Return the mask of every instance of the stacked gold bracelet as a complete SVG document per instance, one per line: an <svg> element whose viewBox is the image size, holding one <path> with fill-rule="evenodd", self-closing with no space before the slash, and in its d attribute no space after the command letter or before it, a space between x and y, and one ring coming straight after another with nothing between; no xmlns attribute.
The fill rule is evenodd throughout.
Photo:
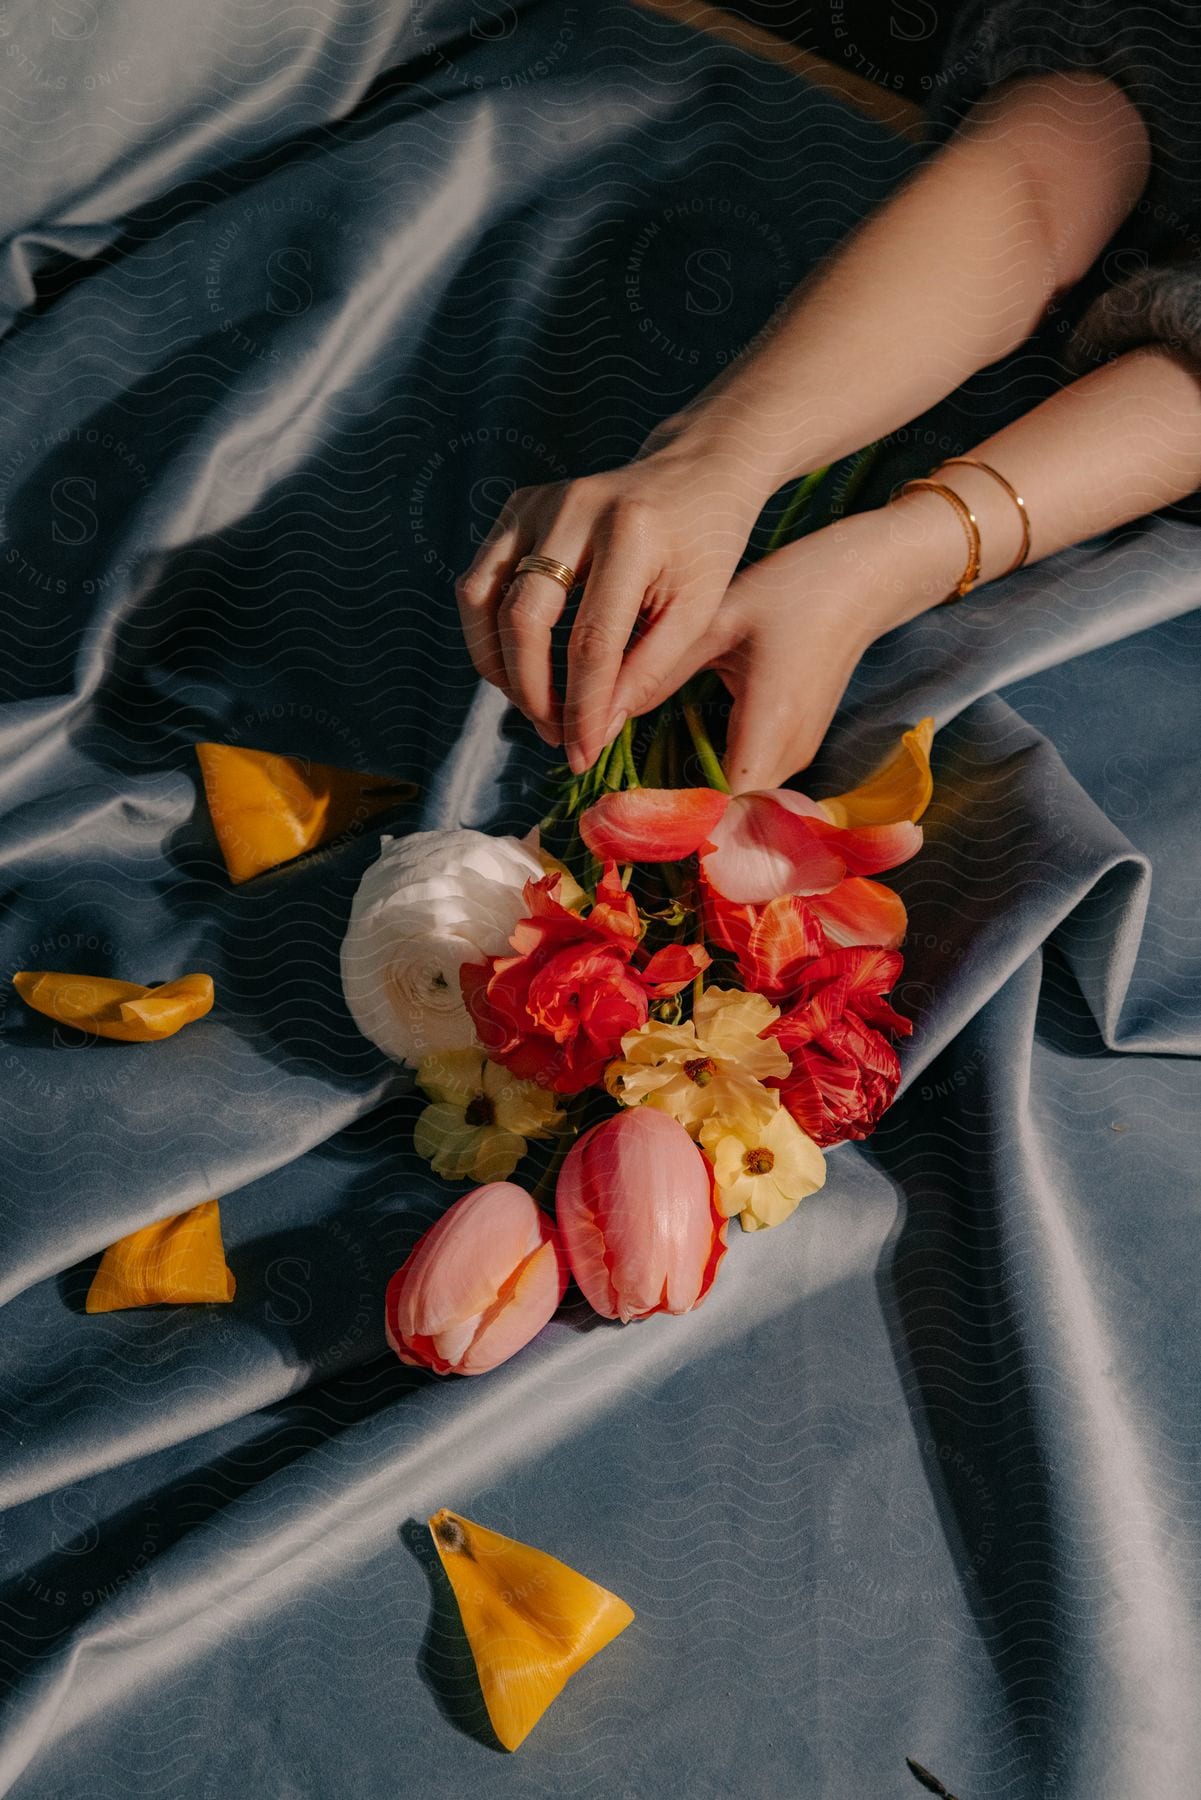
<svg viewBox="0 0 1201 1800"><path fill-rule="evenodd" d="M911 491L925 490L937 493L953 507L964 529L968 548L968 555L964 570L957 584L945 598L944 603L962 598L971 590L979 576L981 564L981 538L975 515L962 497L946 484L929 477L905 481L895 491L895 497ZM1022 529L1022 542L1015 560L1002 573L1007 576L1022 566L1027 559L1031 545L1031 528L1025 501L1008 480L990 465L972 457L952 457L937 465L933 475L948 467L959 465L976 467L996 481L1004 490L1018 510Z"/></svg>
<svg viewBox="0 0 1201 1800"><path fill-rule="evenodd" d="M978 468L999 484L1017 508L1022 528L1022 543L1016 558L1001 574L1006 575L1014 572L1026 562L1031 546L1031 528L1027 509L1023 498L1008 480L994 468L976 458L968 457L952 457L938 465L938 469L958 465Z"/></svg>
<svg viewBox="0 0 1201 1800"><path fill-rule="evenodd" d="M962 598L970 591L978 576L981 563L981 543L979 529L974 515L962 498L949 487L930 478L920 478L906 481L895 491L898 496L909 492L925 490L937 493L953 507L965 531L968 547L968 556L963 573L955 587L945 598L944 602Z"/></svg>

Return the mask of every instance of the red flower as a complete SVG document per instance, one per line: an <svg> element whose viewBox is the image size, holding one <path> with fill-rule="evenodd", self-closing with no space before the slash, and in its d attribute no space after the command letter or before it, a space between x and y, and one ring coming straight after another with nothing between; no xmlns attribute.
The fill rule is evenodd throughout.
<svg viewBox="0 0 1201 1800"><path fill-rule="evenodd" d="M781 1004L797 993L810 966L828 950L827 936L812 908L798 896L785 896L760 907L733 903L723 898L702 876L700 882L702 922L706 939L734 956L745 988Z"/></svg>
<svg viewBox="0 0 1201 1800"><path fill-rule="evenodd" d="M866 1138L891 1102L901 1075L897 1055L879 1028L908 1036L913 1023L895 1011L883 997L899 976L903 962L899 953L869 946L833 949L810 964L794 1004L764 1035L775 1036L792 1059L792 1074L768 1085L779 1086L781 1101L796 1121L823 1149L844 1140Z"/></svg>
<svg viewBox="0 0 1201 1800"><path fill-rule="evenodd" d="M519 922L509 940L516 954L461 966L461 990L478 1036L488 1055L523 1079L532 1080L563 1094L575 1094L598 1082L619 1048L622 1036L646 1023L650 1000L677 994L710 960L702 945L668 946L640 964L637 959L643 926L633 899L622 887L614 864L607 864L587 918L569 910L558 901L559 874L528 882L523 892L531 915Z"/></svg>

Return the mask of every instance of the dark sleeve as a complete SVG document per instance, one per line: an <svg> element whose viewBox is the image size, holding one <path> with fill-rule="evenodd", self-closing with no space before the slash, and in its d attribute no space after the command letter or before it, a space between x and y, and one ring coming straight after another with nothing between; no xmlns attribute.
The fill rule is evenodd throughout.
<svg viewBox="0 0 1201 1800"><path fill-rule="evenodd" d="M1119 0L969 0L957 19L937 73L926 78L930 141L943 143L981 95L998 83L1018 76L1081 69L1102 74L1123 88L1144 119L1151 147L1151 175L1106 273L1110 283L1081 318L1068 350L1068 361L1078 372L1113 354L1142 343L1167 342L1201 360L1201 5L1194 0L1164 0L1163 4L1127 4Z"/></svg>

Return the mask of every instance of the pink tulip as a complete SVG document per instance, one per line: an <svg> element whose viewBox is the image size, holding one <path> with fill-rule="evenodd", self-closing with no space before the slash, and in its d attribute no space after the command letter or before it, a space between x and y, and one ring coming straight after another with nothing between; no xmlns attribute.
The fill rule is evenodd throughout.
<svg viewBox="0 0 1201 1800"><path fill-rule="evenodd" d="M511 1182L489 1182L457 1200L423 1236L387 1287L384 1321L388 1342L403 1362L439 1373L478 1374L492 1369L524 1347L550 1319L561 1300L567 1283L567 1265L555 1226L524 1189Z"/></svg>
<svg viewBox="0 0 1201 1800"><path fill-rule="evenodd" d="M640 789L608 793L581 814L579 832L594 856L619 862L670 861L698 853L706 882L721 898L740 904L761 904L782 896L803 895L836 943L881 942L895 933L898 900L889 890L865 878L910 858L922 844L922 829L908 818L850 828L833 823L822 804L788 788L736 795L705 789Z"/></svg>
<svg viewBox="0 0 1201 1800"><path fill-rule="evenodd" d="M666 1113L644 1107L620 1113L585 1132L566 1157L557 1181L556 1206L559 1227L575 1280L594 1309L605 1317L627 1321L661 1311L680 1314L698 1305L709 1290L726 1247L726 1222L715 1207L711 1169L682 1126Z"/></svg>

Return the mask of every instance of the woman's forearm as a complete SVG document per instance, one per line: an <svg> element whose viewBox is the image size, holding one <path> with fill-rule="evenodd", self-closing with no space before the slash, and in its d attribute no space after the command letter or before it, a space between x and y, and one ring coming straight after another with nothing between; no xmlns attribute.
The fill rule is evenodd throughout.
<svg viewBox="0 0 1201 1800"><path fill-rule="evenodd" d="M968 538L956 508L937 492L915 488L874 510L849 515L746 566L734 580L708 631L649 697L659 704L697 667L717 668L733 698L724 769L736 791L773 787L812 761L859 657L881 635L946 599L964 573ZM1175 501L1201 487L1201 373L1168 349L1132 351L1075 383L977 447L972 453L1006 479L1026 502L1031 530L1030 561ZM1005 489L981 469L954 464L935 473L976 515L983 554L980 580L989 581L1013 564L1023 542L1022 515Z"/></svg>
<svg viewBox="0 0 1201 1800"><path fill-rule="evenodd" d="M651 444L682 441L686 448L720 447L765 497L792 477L840 457L908 421L1027 338L1053 294L1080 278L1137 198L1148 172L1146 133L1138 114L1118 88L1096 77L1070 74L1026 79L998 90L979 105L952 143L932 158L799 289L752 347L692 405L653 434Z"/></svg>
<svg viewBox="0 0 1201 1800"><path fill-rule="evenodd" d="M970 455L996 469L1025 500L1031 535L1028 563L1168 505L1201 488L1201 371L1165 346L1131 351L1068 386L972 450ZM879 570L887 570L894 601L884 600L888 624L899 623L943 599L963 572L966 552L965 532L951 506L940 494L920 489L902 495L872 515ZM1008 569L1022 545L1020 512L998 483L981 470L957 464L935 474L970 506L979 528L982 556L979 582L987 582Z"/></svg>

